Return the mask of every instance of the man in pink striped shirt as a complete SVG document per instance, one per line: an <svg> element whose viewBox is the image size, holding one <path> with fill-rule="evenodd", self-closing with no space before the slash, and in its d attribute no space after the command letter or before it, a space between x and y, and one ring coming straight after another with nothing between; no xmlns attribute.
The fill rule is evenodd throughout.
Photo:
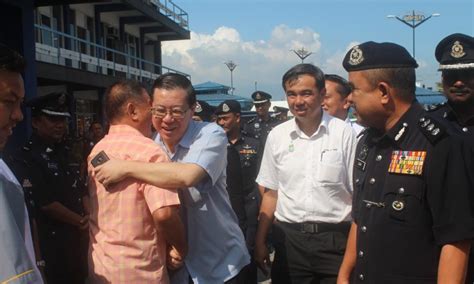
<svg viewBox="0 0 474 284"><path fill-rule="evenodd" d="M147 92L139 83L132 81L122 81L111 86L105 96L105 110L107 118L111 125L109 132L93 149L88 159L89 189L91 203L90 226L89 277L93 283L169 283L166 262L167 254L176 255L178 260L184 258L187 248L183 225L179 216L179 199L176 190L169 190L155 187L132 178L127 178L106 188L95 179L90 161L102 150L108 154L121 159L148 162L168 162L168 158L158 145L151 140L151 100Z"/></svg>

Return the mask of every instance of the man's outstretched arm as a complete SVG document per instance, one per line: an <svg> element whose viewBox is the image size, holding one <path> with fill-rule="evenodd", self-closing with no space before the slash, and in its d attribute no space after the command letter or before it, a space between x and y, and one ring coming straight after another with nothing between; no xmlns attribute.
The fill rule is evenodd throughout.
<svg viewBox="0 0 474 284"><path fill-rule="evenodd" d="M144 182L158 187L171 189L176 188L186 188L196 185L209 175L207 173L203 168L196 164L188 163L153 163L130 161L112 159L95 168L95 176L97 180L106 186L117 182L129 177L135 178Z"/></svg>

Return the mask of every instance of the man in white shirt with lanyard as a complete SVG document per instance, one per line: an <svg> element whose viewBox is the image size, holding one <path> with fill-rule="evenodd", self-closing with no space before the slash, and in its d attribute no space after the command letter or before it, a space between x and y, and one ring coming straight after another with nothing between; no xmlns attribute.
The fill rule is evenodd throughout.
<svg viewBox="0 0 474 284"><path fill-rule="evenodd" d="M352 194L352 171L356 141L355 133L348 124L323 112L321 106L325 91L325 80L323 72L316 66L309 64L299 64L287 71L283 77L282 84L286 94L289 107L295 118L276 127L270 132L266 144L257 183L265 189L261 207L256 242L255 258L260 268L265 272L269 262L266 237L273 222L273 244L275 248L275 257L272 267L272 283L335 283L342 259L350 225L350 218Z"/></svg>

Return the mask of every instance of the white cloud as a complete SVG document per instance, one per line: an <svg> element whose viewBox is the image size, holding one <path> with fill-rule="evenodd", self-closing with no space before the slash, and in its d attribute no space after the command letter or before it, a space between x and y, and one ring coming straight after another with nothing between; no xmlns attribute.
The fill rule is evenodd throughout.
<svg viewBox="0 0 474 284"><path fill-rule="evenodd" d="M209 81L230 85L230 72L223 63L228 60L232 60L238 65L233 74L235 94L248 97L254 90L255 82L258 84L258 88L269 92L276 97L282 97L281 78L284 72L292 66L300 62L299 58L291 51L302 47L314 53L306 61L311 62L320 57L321 44L319 34L309 28L291 28L285 25L279 25L274 28L268 40L261 39L256 41L244 41L237 30L229 27L220 27L212 34L202 34L191 32L191 40L162 42L163 65L190 74L194 84Z"/></svg>

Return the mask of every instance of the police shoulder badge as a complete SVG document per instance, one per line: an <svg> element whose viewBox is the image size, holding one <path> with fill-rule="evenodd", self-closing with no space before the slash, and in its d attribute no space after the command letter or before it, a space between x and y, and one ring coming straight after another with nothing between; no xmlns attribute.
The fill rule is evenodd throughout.
<svg viewBox="0 0 474 284"><path fill-rule="evenodd" d="M464 48L463 47L459 41L455 41L451 49L451 53L450 53L452 57L456 58L460 58L464 56L465 56Z"/></svg>
<svg viewBox="0 0 474 284"><path fill-rule="evenodd" d="M364 61L364 58L362 50L358 47L360 46L354 46L352 49L352 50L349 57L349 64L352 65L357 65Z"/></svg>
<svg viewBox="0 0 474 284"><path fill-rule="evenodd" d="M229 106L228 105L224 103L222 107L223 112L229 112L230 110Z"/></svg>
<svg viewBox="0 0 474 284"><path fill-rule="evenodd" d="M202 112L203 109L202 108L201 104L198 103L200 102L196 102L195 112L200 113L198 112Z"/></svg>

